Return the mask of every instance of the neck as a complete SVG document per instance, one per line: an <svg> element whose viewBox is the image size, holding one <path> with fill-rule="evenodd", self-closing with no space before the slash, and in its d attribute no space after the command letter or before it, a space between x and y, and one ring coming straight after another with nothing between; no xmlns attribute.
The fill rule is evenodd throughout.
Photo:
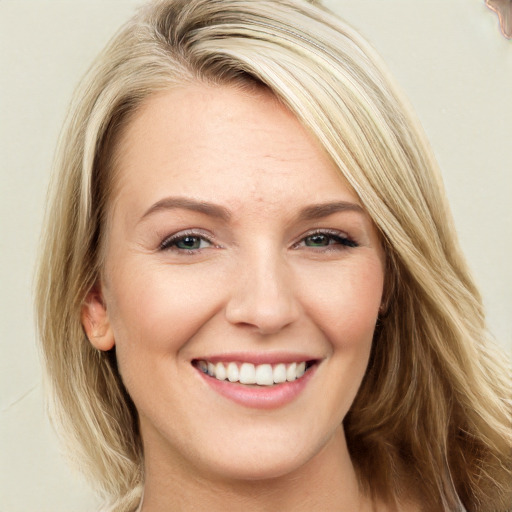
<svg viewBox="0 0 512 512"><path fill-rule="evenodd" d="M153 457L151 453L146 453L146 479L142 512L177 512L189 510L208 510L212 512L231 510L244 510L244 512L261 512L271 510L291 510L298 512L316 510L356 511L361 512L371 509L370 501L364 497L360 491L354 469L348 452L342 427L340 426L336 433L314 457L301 467L289 474L277 478L257 480L242 480L224 479L211 474L206 475L191 470L176 462L165 464L161 457Z"/></svg>

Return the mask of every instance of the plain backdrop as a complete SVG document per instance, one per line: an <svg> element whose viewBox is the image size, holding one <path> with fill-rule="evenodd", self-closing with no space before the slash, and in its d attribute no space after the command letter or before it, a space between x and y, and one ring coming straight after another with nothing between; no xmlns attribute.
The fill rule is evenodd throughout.
<svg viewBox="0 0 512 512"><path fill-rule="evenodd" d="M1 294L0 327L0 512L94 512L98 503L79 478L67 466L44 412L40 369L33 322L31 290L35 257L54 147L71 93L90 62L118 27L140 2L136 0L0 0L0 141L1 171L0 212L1 225L0 250ZM507 350L512 349L512 207L512 127L512 42L501 36L496 15L480 0L332 0L324 2L364 34L383 56L417 112L440 163L462 244L484 297L492 333Z"/></svg>

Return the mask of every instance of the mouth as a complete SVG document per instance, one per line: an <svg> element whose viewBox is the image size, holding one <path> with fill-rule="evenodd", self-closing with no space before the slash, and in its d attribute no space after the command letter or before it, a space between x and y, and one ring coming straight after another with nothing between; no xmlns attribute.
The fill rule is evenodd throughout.
<svg viewBox="0 0 512 512"><path fill-rule="evenodd" d="M317 364L318 360L297 361L286 363L267 364L269 363L255 365L254 363L239 361L225 361L217 362L201 359L192 360L192 365L204 374L219 381L227 381L231 383L236 383L251 387L273 387L299 380Z"/></svg>

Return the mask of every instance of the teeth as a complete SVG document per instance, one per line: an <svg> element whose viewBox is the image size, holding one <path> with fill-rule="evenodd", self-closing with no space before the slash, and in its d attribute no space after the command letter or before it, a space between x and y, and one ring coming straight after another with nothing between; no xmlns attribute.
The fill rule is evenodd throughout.
<svg viewBox="0 0 512 512"><path fill-rule="evenodd" d="M239 382L243 384L256 384L256 370L254 365L249 363L243 363L240 368ZM235 364L234 362L229 364Z"/></svg>
<svg viewBox="0 0 512 512"><path fill-rule="evenodd" d="M226 380L227 376L226 370L223 364L221 363L217 363L217 365L215 367L215 377L219 380Z"/></svg>
<svg viewBox="0 0 512 512"><path fill-rule="evenodd" d="M270 385L274 384L272 366L269 364L263 364L256 367L256 383L259 385Z"/></svg>
<svg viewBox="0 0 512 512"><path fill-rule="evenodd" d="M290 382L295 380L297 377L296 367L297 367L296 363L292 363L287 367L286 374L286 380Z"/></svg>
<svg viewBox="0 0 512 512"><path fill-rule="evenodd" d="M273 370L273 377L274 383L281 383L286 382L286 365L281 363L281 364L276 365Z"/></svg>
<svg viewBox="0 0 512 512"><path fill-rule="evenodd" d="M227 380L231 382L238 382L249 385L254 384L262 386L268 386L283 383L287 381L291 382L303 376L306 370L306 362L294 363L287 364L281 363L274 365L266 364L256 365L245 362L240 365L235 362L213 364L213 363L202 360L197 362L197 367L203 372L219 380Z"/></svg>
<svg viewBox="0 0 512 512"><path fill-rule="evenodd" d="M227 377L230 382L235 382L239 381L239 372L237 364L233 362L232 362L228 364L227 371Z"/></svg>

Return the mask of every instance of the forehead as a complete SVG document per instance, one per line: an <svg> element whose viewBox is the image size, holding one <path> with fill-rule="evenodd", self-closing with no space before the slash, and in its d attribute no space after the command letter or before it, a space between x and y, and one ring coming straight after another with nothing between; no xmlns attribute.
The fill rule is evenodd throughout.
<svg viewBox="0 0 512 512"><path fill-rule="evenodd" d="M195 196L210 201L225 201L234 203L247 199L247 193L242 197L241 192L251 191L251 199L273 205L281 205L287 188L292 194L331 196L334 201L342 192L346 199L357 200L356 196L320 145L297 120L294 115L267 90L245 91L232 87L193 85L156 94L148 98L130 120L121 134L115 149L116 193L119 197L137 194L140 203L149 204L157 201L166 194L182 194Z"/></svg>

